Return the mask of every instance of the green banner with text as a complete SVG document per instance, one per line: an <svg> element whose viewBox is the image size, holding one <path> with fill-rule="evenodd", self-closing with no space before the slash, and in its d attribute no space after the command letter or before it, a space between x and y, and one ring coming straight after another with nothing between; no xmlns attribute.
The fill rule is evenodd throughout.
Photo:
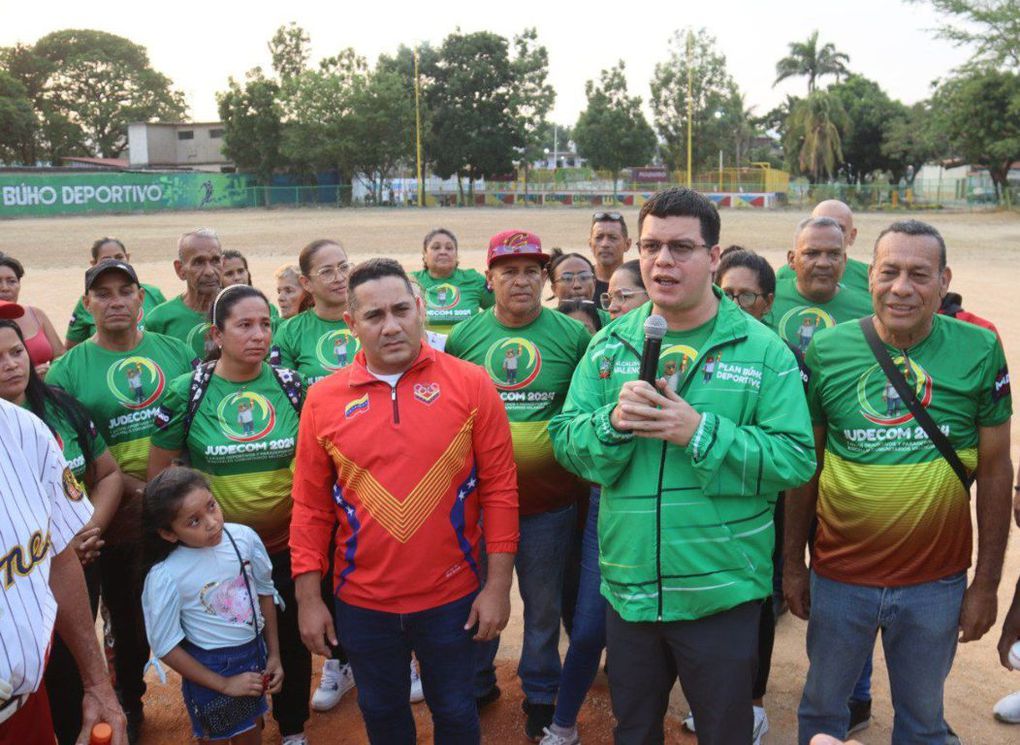
<svg viewBox="0 0 1020 745"><path fill-rule="evenodd" d="M244 175L188 172L89 172L73 173L64 171L59 173L0 173L0 218L52 216L58 215L232 208L249 206L248 178Z"/></svg>

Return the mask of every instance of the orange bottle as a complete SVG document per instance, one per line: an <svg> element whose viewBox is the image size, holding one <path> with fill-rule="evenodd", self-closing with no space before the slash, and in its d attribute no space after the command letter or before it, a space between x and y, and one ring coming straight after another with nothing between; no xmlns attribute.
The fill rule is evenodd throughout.
<svg viewBox="0 0 1020 745"><path fill-rule="evenodd" d="M112 728L108 723L102 722L95 725L92 730L89 743L92 745L110 745L113 733Z"/></svg>

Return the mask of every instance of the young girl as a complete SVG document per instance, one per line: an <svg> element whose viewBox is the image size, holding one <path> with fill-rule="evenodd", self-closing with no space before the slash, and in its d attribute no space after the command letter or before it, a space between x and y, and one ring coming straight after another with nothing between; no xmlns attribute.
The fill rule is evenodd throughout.
<svg viewBox="0 0 1020 745"><path fill-rule="evenodd" d="M260 742L261 717L267 710L265 694L280 691L283 675L279 654L271 565L266 550L254 530L240 524L226 523L203 475L191 469L175 467L165 470L149 482L144 492L143 517L146 576L142 601L148 638L153 654L181 675L183 695L194 733L201 743L228 742L237 745L255 745Z"/></svg>

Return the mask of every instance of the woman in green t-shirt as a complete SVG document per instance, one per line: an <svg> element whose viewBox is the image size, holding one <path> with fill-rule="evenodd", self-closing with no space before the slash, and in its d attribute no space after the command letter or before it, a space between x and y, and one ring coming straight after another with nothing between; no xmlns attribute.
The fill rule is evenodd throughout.
<svg viewBox="0 0 1020 745"><path fill-rule="evenodd" d="M277 615L281 659L285 674L282 692L273 695L273 710L285 742L301 735L309 714L311 659L300 638L288 543L291 505L292 465L296 447L301 391L300 378L290 370L274 368L264 361L272 341L272 327L268 301L261 291L242 283L222 289L211 307L211 337L219 352L218 358L172 381L156 419L156 430L152 436L148 470L149 481L182 455L208 479L226 521L247 525L258 533L271 557L273 584L283 600L283 608Z"/></svg>
<svg viewBox="0 0 1020 745"><path fill-rule="evenodd" d="M62 390L45 384L31 363L20 327L12 320L2 319L0 323L0 398L29 410L44 421L53 433L68 463L70 474L65 473L65 490L70 498L81 498L87 494L93 506L93 515L71 543L83 566L94 622L100 593L99 553L104 543L102 536L119 506L122 488L120 471L90 416L77 400ZM45 675L57 739L60 744L74 743L81 729L81 701L84 692L78 669L70 652L57 634L51 650Z"/></svg>
<svg viewBox="0 0 1020 745"><path fill-rule="evenodd" d="M484 276L475 270L459 268L458 247L457 239L449 229L439 228L429 232L425 237L423 245L423 269L412 274L421 286L426 306L428 328L436 333L448 334L457 323L466 320L494 303L493 294L487 286Z"/></svg>

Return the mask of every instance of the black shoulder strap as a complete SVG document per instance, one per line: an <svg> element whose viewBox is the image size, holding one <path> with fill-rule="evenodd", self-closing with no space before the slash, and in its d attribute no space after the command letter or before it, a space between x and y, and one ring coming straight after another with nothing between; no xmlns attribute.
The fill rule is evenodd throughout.
<svg viewBox="0 0 1020 745"><path fill-rule="evenodd" d="M187 407L183 420L183 434L182 441L186 441L194 418L208 389L216 362L210 361L198 365L193 372L189 392Z"/></svg>
<svg viewBox="0 0 1020 745"><path fill-rule="evenodd" d="M875 358L881 367L886 377L896 390L916 421L926 433L943 458L948 462L964 487L965 491L969 493L974 477L969 475L965 466L946 436L938 427L927 411L917 399L913 387L909 385L901 371L897 368L876 331L872 317L859 318L859 324Z"/></svg>
<svg viewBox="0 0 1020 745"><path fill-rule="evenodd" d="M301 414L303 399L303 385L300 377L291 370L286 368L271 366L275 378L290 403L298 415Z"/></svg>
<svg viewBox="0 0 1020 745"><path fill-rule="evenodd" d="M223 531L229 540L232 546L240 565L240 572L245 584L246 591L248 592L251 605L251 609L253 613L252 622L255 640L259 639L258 621L259 615L255 605L255 597L257 596L249 581L247 573L245 570L244 561L241 556L235 540L224 525ZM264 668L265 662L260 659L260 663ZM261 658L261 645L259 645L260 655Z"/></svg>

